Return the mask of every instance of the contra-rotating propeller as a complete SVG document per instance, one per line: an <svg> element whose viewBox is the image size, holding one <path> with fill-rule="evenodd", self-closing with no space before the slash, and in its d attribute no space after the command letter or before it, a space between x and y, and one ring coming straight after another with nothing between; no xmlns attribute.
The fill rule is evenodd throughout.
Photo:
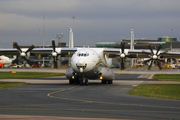
<svg viewBox="0 0 180 120"><path fill-rule="evenodd" d="M151 53L143 51L143 53L150 54L149 57L150 55L150 59L144 61L144 63L146 63L150 61L151 62L148 68L149 71L152 65L154 61L155 62L156 62L160 70L162 70L162 68L160 64L161 60L159 59L164 56L161 56L166 53L166 51L159 53L160 49L162 48L162 44L159 45L155 54L154 55L154 51L153 51L151 46L149 42L148 46L151 51Z"/></svg>
<svg viewBox="0 0 180 120"><path fill-rule="evenodd" d="M22 58L24 58L31 67L33 67L31 61L28 59L27 54L29 52L36 47L34 44L30 46L28 50L26 52L22 51L18 44L16 43L18 42L14 42L13 44L15 48L19 51L20 55L19 57L18 57L14 60L13 60L11 64L17 63L18 60Z"/></svg>

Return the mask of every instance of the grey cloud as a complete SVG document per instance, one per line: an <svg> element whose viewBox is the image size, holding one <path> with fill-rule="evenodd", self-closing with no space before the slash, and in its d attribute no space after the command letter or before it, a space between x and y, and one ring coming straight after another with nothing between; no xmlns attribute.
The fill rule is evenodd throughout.
<svg viewBox="0 0 180 120"><path fill-rule="evenodd" d="M86 34L89 34L89 40L91 40L93 45L99 41L98 36L104 37L100 40L106 41L116 41L120 40L123 36L126 38L130 38L130 30L134 29L136 38L148 38L157 39L157 37L170 36L170 32L169 29L174 28L173 36L179 38L180 24L179 20L180 18L180 6L179 8L180 0L115 0L50 0L52 1L46 0L0 0L0 41L12 41L12 39L20 41L24 44L31 43L36 43L37 40L33 38L39 38L39 30L40 28L42 33L43 20L42 17L43 15L47 16L45 21L46 31L46 43L49 44L51 39L56 38L56 34L60 32L64 32L64 41L68 41L68 29L73 26L73 20L70 18L73 16L78 17L75 20L74 29L73 27L75 43L77 45L82 45L86 43ZM15 39L14 35L15 33L19 33L18 34Z"/></svg>

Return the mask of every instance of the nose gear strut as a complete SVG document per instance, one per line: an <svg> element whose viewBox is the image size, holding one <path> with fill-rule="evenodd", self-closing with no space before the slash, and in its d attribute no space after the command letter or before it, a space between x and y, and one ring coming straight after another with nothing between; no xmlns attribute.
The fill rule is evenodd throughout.
<svg viewBox="0 0 180 120"><path fill-rule="evenodd" d="M80 79L80 83L81 87L82 85L86 85L87 87L88 83L88 79L83 77L81 78Z"/></svg>

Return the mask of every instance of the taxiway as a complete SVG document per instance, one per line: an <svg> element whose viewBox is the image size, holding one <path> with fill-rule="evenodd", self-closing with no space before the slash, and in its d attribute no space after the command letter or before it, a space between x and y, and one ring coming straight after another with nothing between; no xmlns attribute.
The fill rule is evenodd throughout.
<svg viewBox="0 0 180 120"><path fill-rule="evenodd" d="M149 82L159 82L151 78L152 74L157 73L157 71L151 72L141 71L137 72L131 71L120 72L119 70L113 70L116 74L116 78L112 85L107 84L103 84L99 81L90 81L89 86L69 85L65 77L59 77L61 78L54 77L35 79L27 79L21 81L28 81L32 84L17 87L0 90L0 113L2 116L1 118L6 115L21 115L36 116L42 116L55 117L67 119L80 119L78 118L103 119L144 119L148 120L155 119L180 119L180 101L178 100L145 97L133 96L127 94L127 92L137 85ZM174 74L178 73L178 71L164 71L168 73ZM61 71L65 71L65 69L58 69L57 72ZM48 69L43 69L40 71L48 71ZM34 69L28 69L27 71L36 70Z"/></svg>

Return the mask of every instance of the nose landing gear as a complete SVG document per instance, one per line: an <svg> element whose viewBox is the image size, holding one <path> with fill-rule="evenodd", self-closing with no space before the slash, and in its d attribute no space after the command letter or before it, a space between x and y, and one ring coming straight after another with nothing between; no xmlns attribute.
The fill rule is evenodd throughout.
<svg viewBox="0 0 180 120"><path fill-rule="evenodd" d="M86 78L80 78L80 85L83 86L81 85L86 85L87 87L88 83L88 79Z"/></svg>

